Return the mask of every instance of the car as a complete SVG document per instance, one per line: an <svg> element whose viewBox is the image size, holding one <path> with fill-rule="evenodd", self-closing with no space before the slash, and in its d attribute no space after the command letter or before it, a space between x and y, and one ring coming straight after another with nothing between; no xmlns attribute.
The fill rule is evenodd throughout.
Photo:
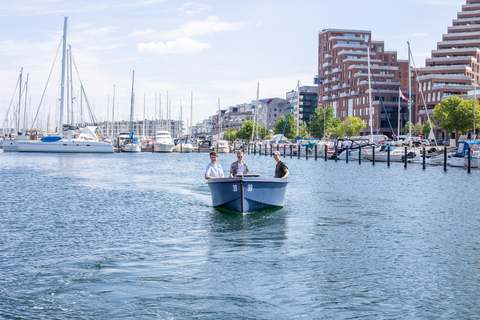
<svg viewBox="0 0 480 320"><path fill-rule="evenodd" d="M430 144L429 140L425 139L422 139L421 141L423 146L430 146Z"/></svg>
<svg viewBox="0 0 480 320"><path fill-rule="evenodd" d="M442 139L437 139L439 140L436 140L437 145L439 146L443 146L445 143L446 142Z"/></svg>

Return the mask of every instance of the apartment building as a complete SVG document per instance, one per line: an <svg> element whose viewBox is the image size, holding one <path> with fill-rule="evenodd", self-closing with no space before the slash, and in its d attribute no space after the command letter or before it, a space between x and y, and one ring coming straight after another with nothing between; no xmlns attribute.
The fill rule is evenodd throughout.
<svg viewBox="0 0 480 320"><path fill-rule="evenodd" d="M465 5L462 6L462 11L457 13L457 18L453 20L452 26L448 27L447 34L443 34L442 41L438 42L436 50L432 50L431 58L427 59L425 67L416 69L418 73L418 80L415 91L419 93L416 99L417 113L417 117L413 122L427 123L427 112L432 117L434 107L444 99L454 95L465 95L474 88L475 82L479 83L480 47L480 0L467 0ZM442 135L437 128L436 133L437 139Z"/></svg>
<svg viewBox="0 0 480 320"><path fill-rule="evenodd" d="M397 51L386 51L384 41L373 41L371 31L336 29L324 29L319 33L318 70L318 106L332 106L334 110L334 116L344 120L349 116L358 117L367 122L368 125L363 134L370 134L370 126L371 125L375 134L385 134L391 137L394 133L398 135L399 111L400 107L400 130L408 119L408 103L399 98L399 88L405 93L408 89L408 60L398 60ZM371 79L371 89L369 89L368 66L368 48L370 53ZM370 92L372 97L372 120L370 125L369 96Z"/></svg>
<svg viewBox="0 0 480 320"><path fill-rule="evenodd" d="M309 124L311 120L317 106L318 98L318 86L300 86L297 93L293 90L286 93L286 100L292 103L293 100L293 107L295 118L298 122L299 126L303 123Z"/></svg>

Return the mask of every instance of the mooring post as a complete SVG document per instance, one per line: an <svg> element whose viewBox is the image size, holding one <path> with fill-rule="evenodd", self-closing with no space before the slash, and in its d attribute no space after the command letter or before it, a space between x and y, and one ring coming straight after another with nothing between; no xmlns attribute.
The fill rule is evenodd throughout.
<svg viewBox="0 0 480 320"><path fill-rule="evenodd" d="M362 148L360 144L359 149L359 164L361 164L362 152Z"/></svg>
<svg viewBox="0 0 480 320"><path fill-rule="evenodd" d="M301 146L299 143L297 146L297 153L298 159L300 159L301 147Z"/></svg>
<svg viewBox="0 0 480 320"><path fill-rule="evenodd" d="M375 146L372 146L372 165L375 165Z"/></svg>
<svg viewBox="0 0 480 320"><path fill-rule="evenodd" d="M390 164L390 148L388 145L387 152L387 165L389 168Z"/></svg>
<svg viewBox="0 0 480 320"><path fill-rule="evenodd" d="M286 156L286 146L284 143L284 149L283 147L284 151L283 149L284 153L284 159Z"/></svg>
<svg viewBox="0 0 480 320"><path fill-rule="evenodd" d="M315 161L317 161L317 145L316 143L314 147L315 157Z"/></svg>
<svg viewBox="0 0 480 320"><path fill-rule="evenodd" d="M404 168L407 168L407 147L405 147L404 150Z"/></svg>
<svg viewBox="0 0 480 320"><path fill-rule="evenodd" d="M444 171L447 171L447 148L448 147L444 146L444 162L443 160L444 164L443 162L444 167Z"/></svg>
<svg viewBox="0 0 480 320"><path fill-rule="evenodd" d="M337 144L335 144L335 148L334 153L335 162L339 161L338 160L337 153L338 149L337 148Z"/></svg>
<svg viewBox="0 0 480 320"><path fill-rule="evenodd" d="M290 158L292 158L293 154L293 144L291 144L290 147Z"/></svg>
<svg viewBox="0 0 480 320"><path fill-rule="evenodd" d="M324 147L324 156L326 162L327 160L327 154L328 148L326 144L322 147Z"/></svg>
<svg viewBox="0 0 480 320"><path fill-rule="evenodd" d="M345 153L346 151L346 163L348 163L349 153L348 152L349 148L348 150L348 144L346 147Z"/></svg>
<svg viewBox="0 0 480 320"><path fill-rule="evenodd" d="M423 164L423 168L425 171L426 167L426 149L427 148L423 147L423 162L422 160Z"/></svg>
<svg viewBox="0 0 480 320"><path fill-rule="evenodd" d="M308 143L306 146L306 160L308 160Z"/></svg>
<svg viewBox="0 0 480 320"><path fill-rule="evenodd" d="M470 173L471 171L471 148L469 145L468 149L467 160L467 173Z"/></svg>

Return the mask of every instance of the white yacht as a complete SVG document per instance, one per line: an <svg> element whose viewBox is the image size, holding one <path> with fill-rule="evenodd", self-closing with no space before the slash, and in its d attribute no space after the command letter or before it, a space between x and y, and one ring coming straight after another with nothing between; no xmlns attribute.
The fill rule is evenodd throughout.
<svg viewBox="0 0 480 320"><path fill-rule="evenodd" d="M154 145L154 152L170 153L173 152L174 147L174 143L169 131L157 131L156 134Z"/></svg>
<svg viewBox="0 0 480 320"><path fill-rule="evenodd" d="M216 153L229 153L230 151L230 149L229 144L227 140L217 140L214 147L214 150L218 152Z"/></svg>
<svg viewBox="0 0 480 320"><path fill-rule="evenodd" d="M133 133L131 136L130 132L120 132L118 136L117 141L117 145L121 150L123 152L141 152L141 147L139 143L138 142L138 138L133 138Z"/></svg>
<svg viewBox="0 0 480 320"><path fill-rule="evenodd" d="M88 127L82 128L78 136L74 137L73 135L73 131L69 130L67 139L65 139L60 136L46 136L39 140L24 140L18 142L18 152L48 152L71 153L113 153L114 151L112 144L100 141L96 135L95 131L96 127L92 126L86 126Z"/></svg>
<svg viewBox="0 0 480 320"><path fill-rule="evenodd" d="M177 144L174 148L174 152L183 153L191 153L195 148L191 139L187 138L182 138L178 140Z"/></svg>

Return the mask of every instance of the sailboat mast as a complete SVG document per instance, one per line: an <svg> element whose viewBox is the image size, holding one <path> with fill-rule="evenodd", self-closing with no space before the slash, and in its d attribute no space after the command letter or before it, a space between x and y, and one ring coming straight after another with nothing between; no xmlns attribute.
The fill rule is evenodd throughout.
<svg viewBox="0 0 480 320"><path fill-rule="evenodd" d="M23 128L24 131L26 131L27 125L26 126L27 118L27 100L28 82L29 75L27 72L27 77L25 85L25 96L24 111Z"/></svg>
<svg viewBox="0 0 480 320"><path fill-rule="evenodd" d="M476 113L475 115L476 107L476 90L477 84L476 80L476 76L475 74L474 83L474 116L473 129L472 140L475 140L476 138ZM28 74L27 77L28 79Z"/></svg>
<svg viewBox="0 0 480 320"><path fill-rule="evenodd" d="M219 114L218 118L219 122L218 120L219 125L218 138L217 140L220 140L221 124L221 117L220 102L220 98L218 98L218 106Z"/></svg>
<svg viewBox="0 0 480 320"><path fill-rule="evenodd" d="M134 71L133 69L132 76L132 83L131 100L131 104L130 121L130 131L133 132L133 121L134 103Z"/></svg>
<svg viewBox="0 0 480 320"><path fill-rule="evenodd" d="M115 103L115 84L113 87L113 95L112 112L112 134L111 132L112 139L115 135L114 134L114 126L115 122L114 119Z"/></svg>
<svg viewBox="0 0 480 320"><path fill-rule="evenodd" d="M300 113L300 94L299 85L299 81L298 79L297 86L297 120L296 136L296 140L299 135L299 131Z"/></svg>
<svg viewBox="0 0 480 320"><path fill-rule="evenodd" d="M61 135L63 131L63 119L64 97L65 91L64 93L65 85L65 78L66 56L66 50L67 44L66 46L67 36L67 23L68 17L64 17L64 27L63 36L62 43L63 41L62 60L62 65L61 84L60 93L61 91L60 98L60 104L59 123L58 130Z"/></svg>
<svg viewBox="0 0 480 320"><path fill-rule="evenodd" d="M255 108L256 118L256 141L258 138L258 123L259 119L258 115L259 99L259 81L257 84L257 89L256 104Z"/></svg>
<svg viewBox="0 0 480 320"><path fill-rule="evenodd" d="M193 91L191 91L191 112L190 125L191 129L190 127L190 134L192 138L193 134Z"/></svg>
<svg viewBox="0 0 480 320"><path fill-rule="evenodd" d="M368 71L368 77L369 97L369 106L370 124L370 128L371 140L373 143L373 116L372 99L371 80L370 58L370 47L367 47L367 51Z"/></svg>
<svg viewBox="0 0 480 320"><path fill-rule="evenodd" d="M408 47L408 79L409 87L408 85L409 91L409 99L408 103L409 117L409 145L411 148L412 144L412 140L411 129L412 124L411 113L411 67L410 60L411 56L410 45L409 41L407 41ZM429 111L427 110L426 110L427 112Z"/></svg>
<svg viewBox="0 0 480 320"><path fill-rule="evenodd" d="M17 118L16 131L18 135L20 132L21 111L21 106L22 88L22 82L23 68L21 68L19 83L19 98L18 107Z"/></svg>

